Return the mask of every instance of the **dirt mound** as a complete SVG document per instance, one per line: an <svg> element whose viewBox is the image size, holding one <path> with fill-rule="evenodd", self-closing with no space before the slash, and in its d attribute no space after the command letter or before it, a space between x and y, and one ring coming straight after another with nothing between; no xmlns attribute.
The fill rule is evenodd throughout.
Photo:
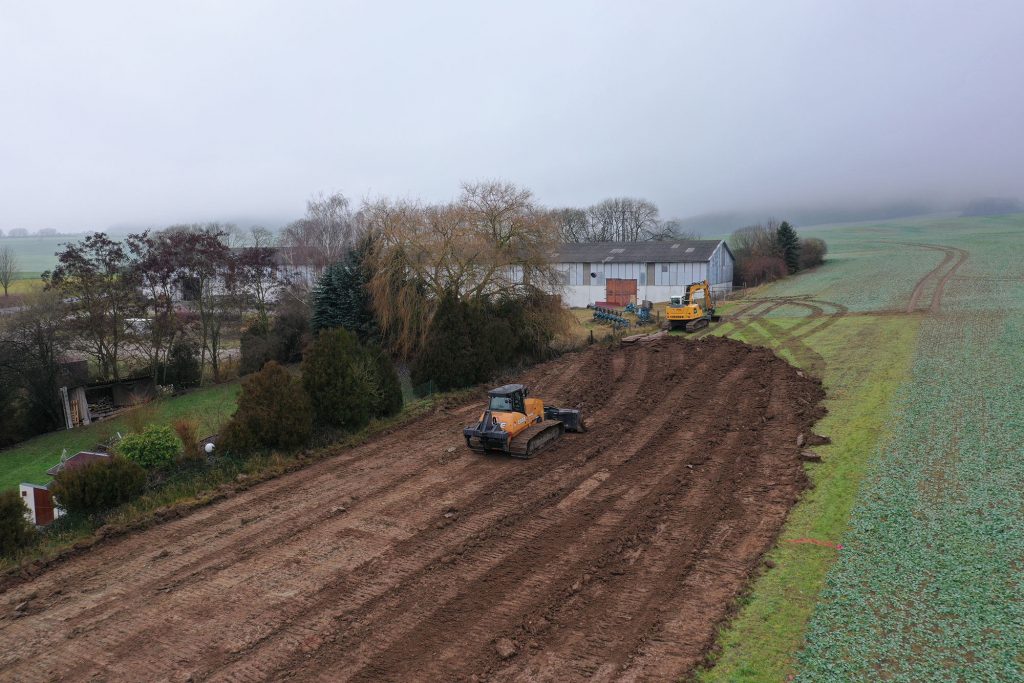
<svg viewBox="0 0 1024 683"><path fill-rule="evenodd" d="M156 528L113 541L8 591L0 602L0 679L241 680L461 680L674 679L691 670L713 643L714 630L779 532L787 512L807 483L796 440L821 416L822 387L765 350L714 337L691 342L670 338L614 350L595 348L531 369L523 379L533 395L585 410L589 432L572 434L528 462L466 452L459 431L479 413L479 401L422 418L404 429Z"/></svg>

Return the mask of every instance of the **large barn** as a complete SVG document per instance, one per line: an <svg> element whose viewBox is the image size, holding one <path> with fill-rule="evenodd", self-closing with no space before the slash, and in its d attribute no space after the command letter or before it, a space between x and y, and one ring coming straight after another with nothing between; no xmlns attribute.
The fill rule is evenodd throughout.
<svg viewBox="0 0 1024 683"><path fill-rule="evenodd" d="M686 241L581 243L560 245L552 259L562 273L564 286L563 297L567 305L578 308L604 301L615 306L646 300L654 302L668 301L671 296L680 294L687 284L707 279L715 293L732 291L734 257L723 240L688 240Z"/></svg>

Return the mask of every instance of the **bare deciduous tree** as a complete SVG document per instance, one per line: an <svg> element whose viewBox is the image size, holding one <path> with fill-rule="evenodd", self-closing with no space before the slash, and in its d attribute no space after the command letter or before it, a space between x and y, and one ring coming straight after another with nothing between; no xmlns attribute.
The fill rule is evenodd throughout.
<svg viewBox="0 0 1024 683"><path fill-rule="evenodd" d="M698 234L682 228L681 222L675 219L664 221L660 220L658 207L652 202L641 198L620 197L605 200L586 209L572 208L559 209L551 212L552 218L557 223L560 240L566 243L593 242L632 242L649 240L698 239Z"/></svg>
<svg viewBox="0 0 1024 683"><path fill-rule="evenodd" d="M359 222L350 209L349 200L339 192L328 196L318 195L308 200L306 216L290 224L283 230L280 242L284 258L293 275L304 274L296 280L310 283L320 276L326 267L341 260L357 239Z"/></svg>
<svg viewBox="0 0 1024 683"><path fill-rule="evenodd" d="M5 297L8 296L8 290L10 285L13 281L19 269L19 262L12 248L8 246L4 246L0 251L0 284L3 288Z"/></svg>
<svg viewBox="0 0 1024 683"><path fill-rule="evenodd" d="M655 232L651 235L650 239L659 241L682 240L696 240L701 239L699 233L682 227L682 222L678 219L667 219L669 220L660 221Z"/></svg>
<svg viewBox="0 0 1024 683"><path fill-rule="evenodd" d="M442 205L423 205L416 202L382 200L364 207L368 229L375 235L373 251L368 256L373 274L368 286L382 331L391 340L397 352L408 357L422 342L438 301L446 296L467 300L517 295L533 288L553 289L559 275L549 259L557 240L557 229L551 213L534 204L531 192L507 183L493 181L465 185L458 201Z"/></svg>

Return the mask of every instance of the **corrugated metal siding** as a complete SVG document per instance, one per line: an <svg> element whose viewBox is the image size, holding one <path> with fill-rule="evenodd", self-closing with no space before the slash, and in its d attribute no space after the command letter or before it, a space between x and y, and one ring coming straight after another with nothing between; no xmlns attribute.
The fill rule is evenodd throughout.
<svg viewBox="0 0 1024 683"><path fill-rule="evenodd" d="M701 263L655 263L655 285L668 286L683 286L704 279L707 271L707 264Z"/></svg>
<svg viewBox="0 0 1024 683"><path fill-rule="evenodd" d="M558 269L563 275L563 284L574 286L586 284L589 279L589 272L585 271L585 264L581 263L563 263L557 265Z"/></svg>
<svg viewBox="0 0 1024 683"><path fill-rule="evenodd" d="M720 244L711 257L709 264L709 282L711 285L724 284L731 285L733 278L733 269L734 265L732 255Z"/></svg>

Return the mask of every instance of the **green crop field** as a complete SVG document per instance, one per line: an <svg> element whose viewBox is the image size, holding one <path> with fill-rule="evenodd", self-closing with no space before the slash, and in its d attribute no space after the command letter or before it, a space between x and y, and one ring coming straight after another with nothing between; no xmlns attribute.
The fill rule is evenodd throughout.
<svg viewBox="0 0 1024 683"><path fill-rule="evenodd" d="M818 449L825 462L808 466L814 486L794 509L766 571L743 600L736 618L723 631L714 665L700 674L704 681L841 681L1024 680L1024 329L1024 214L994 218L907 220L803 232L829 241L831 259L819 270L756 290L723 308L731 316L711 332L765 345L822 378L829 393L829 414L817 428L834 442Z"/></svg>
<svg viewBox="0 0 1024 683"><path fill-rule="evenodd" d="M9 247L14 251L19 263L19 278L36 278L41 272L52 269L57 263L55 254L58 250L61 244L81 239L85 235L71 235L67 236L11 238L0 238L0 248Z"/></svg>
<svg viewBox="0 0 1024 683"><path fill-rule="evenodd" d="M237 381L200 389L175 397L163 398L112 419L69 431L60 431L42 435L11 448L0 451L0 490L26 483L46 484L50 479L45 471L58 462L64 449L70 454L92 448L99 442L104 442L118 432L124 433L138 427L143 423L167 424L178 418L196 419L202 435L215 434L221 424L233 413L240 385Z"/></svg>

